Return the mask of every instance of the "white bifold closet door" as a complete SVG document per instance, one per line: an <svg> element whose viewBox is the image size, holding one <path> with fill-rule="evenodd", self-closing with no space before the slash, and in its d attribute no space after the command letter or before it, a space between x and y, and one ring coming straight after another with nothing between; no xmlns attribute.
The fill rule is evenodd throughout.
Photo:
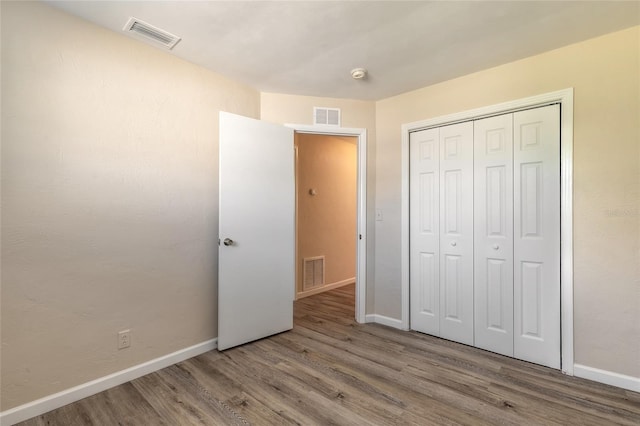
<svg viewBox="0 0 640 426"><path fill-rule="evenodd" d="M473 345L474 335L473 302L474 295L473 282L473 215L469 213L473 212L473 122L466 122L440 128L440 302L440 337L467 344Z"/></svg>
<svg viewBox="0 0 640 426"><path fill-rule="evenodd" d="M410 239L411 325L413 329L463 343L473 344L473 217L470 213L473 208L473 122L467 122L413 133L410 137Z"/></svg>
<svg viewBox="0 0 640 426"><path fill-rule="evenodd" d="M415 132L410 135L410 316L412 329L555 368L560 368L560 106L552 105L458 124Z"/></svg>
<svg viewBox="0 0 640 426"><path fill-rule="evenodd" d="M513 298L513 137L513 114L508 114L474 121L474 265L474 288L475 346L513 357L513 317L514 313Z"/></svg>
<svg viewBox="0 0 640 426"><path fill-rule="evenodd" d="M513 113L514 133L514 329L514 357L554 368L560 368L560 154L560 106L556 104L540 108Z"/></svg>
<svg viewBox="0 0 640 426"><path fill-rule="evenodd" d="M440 254L439 229L440 220L439 179L440 145L439 140L440 128L435 128L411 133L410 138L410 320L412 329L436 336L440 336L440 285L439 264Z"/></svg>
<svg viewBox="0 0 640 426"><path fill-rule="evenodd" d="M520 359L555 368L560 368L560 169L560 149L559 104L474 121L474 231L475 235L474 254L475 263L474 272L475 346Z"/></svg>

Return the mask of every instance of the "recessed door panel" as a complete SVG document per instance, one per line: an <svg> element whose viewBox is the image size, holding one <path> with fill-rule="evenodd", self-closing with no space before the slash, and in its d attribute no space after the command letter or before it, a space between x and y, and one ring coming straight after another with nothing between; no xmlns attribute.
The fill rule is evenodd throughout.
<svg viewBox="0 0 640 426"><path fill-rule="evenodd" d="M560 368L560 160L560 115L559 104L514 113L514 186L519 189L514 194L514 227L517 231L514 240L514 263L518 269L514 275L514 298L516 302L516 311L514 317L514 357L555 368Z"/></svg>
<svg viewBox="0 0 640 426"><path fill-rule="evenodd" d="M437 138L432 138L421 140L417 142L419 147L419 157L421 161L437 160L437 142L438 144Z"/></svg>
<svg viewBox="0 0 640 426"><path fill-rule="evenodd" d="M453 321L459 323L461 322L462 312L462 308L461 304L463 296L461 278L463 275L463 271L461 271L462 264L460 256L450 255L446 255L444 261L444 287L445 305L444 316L445 320Z"/></svg>
<svg viewBox="0 0 640 426"><path fill-rule="evenodd" d="M475 121L474 126L474 279L475 294L474 301L475 311L474 332L475 346L513 357L513 151L513 137L512 114L507 114Z"/></svg>
<svg viewBox="0 0 640 426"><path fill-rule="evenodd" d="M436 298L438 294L438 288L439 284L436 279L436 270L437 264L434 253L420 253L420 262L419 266L420 280L419 286L420 290L420 299L421 303L419 304L420 314L427 315L433 317L438 313L438 302Z"/></svg>
<svg viewBox="0 0 640 426"><path fill-rule="evenodd" d="M440 335L445 338L467 344L473 344L473 220L473 122L466 122L440 128L440 221L441 225L440 246L440 269L442 273L440 277L440 308L441 314Z"/></svg>
<svg viewBox="0 0 640 426"><path fill-rule="evenodd" d="M520 234L522 239L533 238L542 238L542 230L543 222L542 218L543 204L543 184L542 180L543 174L543 166L542 162L520 163L520 198L521 202L520 209Z"/></svg>
<svg viewBox="0 0 640 426"><path fill-rule="evenodd" d="M425 234L434 235L435 223L437 219L437 212L434 211L434 205L437 203L434 197L437 192L435 186L437 178L434 172L419 173L419 189L420 197L419 201L420 233Z"/></svg>
<svg viewBox="0 0 640 426"><path fill-rule="evenodd" d="M507 209L511 214L512 210L506 203L508 198L511 199L510 194L507 194L507 164L503 165L493 166L486 167L486 219L487 217L486 232L487 236L492 237L506 237L506 233L510 231L507 228Z"/></svg>
<svg viewBox="0 0 640 426"><path fill-rule="evenodd" d="M452 134L443 136L443 140L444 156L447 160L451 160L458 159L464 154L462 151L463 147L460 145L464 143L462 139L462 135L458 134Z"/></svg>
<svg viewBox="0 0 640 426"><path fill-rule="evenodd" d="M462 182L463 174L461 170L448 170L444 172L444 201L443 205L444 209L443 213L444 219L444 231L447 235L455 237L459 235L461 222L461 213L460 205L462 201L463 194Z"/></svg>
<svg viewBox="0 0 640 426"><path fill-rule="evenodd" d="M521 319L521 338L528 338L541 339L543 334L542 331L542 302L541 298L542 288L541 275L542 277L542 264L535 262L522 262L519 269L520 275L521 288L519 304L519 308Z"/></svg>
<svg viewBox="0 0 640 426"><path fill-rule="evenodd" d="M440 173L439 168L439 129L430 129L410 134L410 303L411 327L415 330L439 336L440 331L439 248L440 217L439 210Z"/></svg>
<svg viewBox="0 0 640 426"><path fill-rule="evenodd" d="M507 302L504 298L505 292L508 294L506 287L512 285L512 281L506 272L508 268L504 259L493 259L489 258L487 261L486 270L487 274L486 281L486 304L486 311L487 315L486 322L488 330L496 331L500 333L507 333L510 327L507 321L511 323L512 319L505 317L503 305Z"/></svg>

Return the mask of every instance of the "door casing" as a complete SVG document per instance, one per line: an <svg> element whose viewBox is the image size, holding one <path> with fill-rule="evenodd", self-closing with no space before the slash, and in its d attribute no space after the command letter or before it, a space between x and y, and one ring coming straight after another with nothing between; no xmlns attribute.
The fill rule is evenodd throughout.
<svg viewBox="0 0 640 426"><path fill-rule="evenodd" d="M409 288L409 134L414 131L507 113L555 103L561 104L560 138L560 183L561 187L560 208L560 239L561 249L560 253L561 311L561 369L565 374L573 375L574 368L573 321L573 152L573 87L562 90L539 95L429 119L403 124L401 130L402 138L401 187L401 329L410 330L409 315L410 311Z"/></svg>

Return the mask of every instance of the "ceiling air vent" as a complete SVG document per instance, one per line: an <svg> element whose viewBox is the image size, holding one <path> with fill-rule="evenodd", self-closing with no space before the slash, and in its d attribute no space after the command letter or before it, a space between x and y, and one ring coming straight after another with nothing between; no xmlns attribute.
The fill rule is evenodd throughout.
<svg viewBox="0 0 640 426"><path fill-rule="evenodd" d="M123 30L128 32L137 34L147 40L152 40L170 50L182 39L177 36L131 16L123 29Z"/></svg>
<svg viewBox="0 0 640 426"><path fill-rule="evenodd" d="M340 126L340 109L334 108L314 107L314 125L321 125Z"/></svg>

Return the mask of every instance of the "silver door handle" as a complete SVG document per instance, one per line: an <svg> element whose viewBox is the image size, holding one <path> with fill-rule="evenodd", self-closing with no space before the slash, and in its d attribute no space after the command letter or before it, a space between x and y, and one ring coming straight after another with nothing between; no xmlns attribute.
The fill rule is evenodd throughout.
<svg viewBox="0 0 640 426"><path fill-rule="evenodd" d="M454 241L453 241L449 244L454 247L458 244Z"/></svg>
<svg viewBox="0 0 640 426"><path fill-rule="evenodd" d="M229 238L225 238L223 241L223 244L226 246L230 246L234 244L234 242L233 240Z"/></svg>
<svg viewBox="0 0 640 426"><path fill-rule="evenodd" d="M496 250L500 249L499 248L499 246L500 245L497 244L493 245L493 249Z"/></svg>

